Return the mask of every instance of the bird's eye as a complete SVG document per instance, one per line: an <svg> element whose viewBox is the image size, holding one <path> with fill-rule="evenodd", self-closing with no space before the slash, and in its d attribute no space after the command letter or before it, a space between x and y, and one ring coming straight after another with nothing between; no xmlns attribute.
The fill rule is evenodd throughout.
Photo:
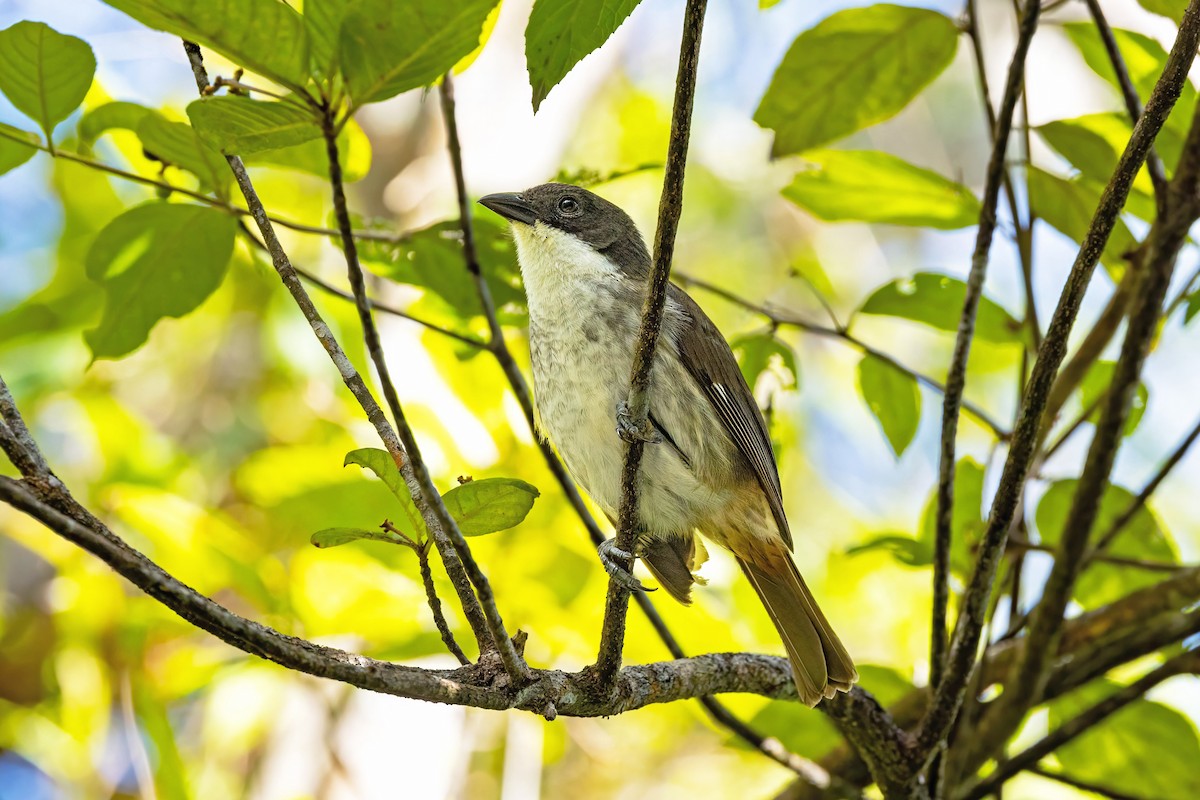
<svg viewBox="0 0 1200 800"><path fill-rule="evenodd" d="M574 215L580 212L580 204L573 196L566 196L561 198L558 204L558 208L561 213L568 215Z"/></svg>

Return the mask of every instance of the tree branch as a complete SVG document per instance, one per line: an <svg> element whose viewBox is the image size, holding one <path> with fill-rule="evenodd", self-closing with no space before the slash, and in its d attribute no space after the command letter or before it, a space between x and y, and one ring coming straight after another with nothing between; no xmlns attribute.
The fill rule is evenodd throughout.
<svg viewBox="0 0 1200 800"><path fill-rule="evenodd" d="M1069 276L1026 387L1017 424L981 545L976 566L965 596L948 657L944 679L938 687L919 732L919 747L931 755L950 729L963 702L979 642L987 601L1005 542L1034 454L1048 393L1063 356L1083 296L1100 255L1127 198L1134 179L1154 139L1180 95L1200 40L1200 0L1191 0L1165 68L1105 190Z"/></svg>
<svg viewBox="0 0 1200 800"><path fill-rule="evenodd" d="M1050 771L1034 765L1025 771L1074 788L1112 800L1147 800L1147 799L1081 780L1060 772Z"/></svg>
<svg viewBox="0 0 1200 800"><path fill-rule="evenodd" d="M1168 678L1200 670L1200 653L1187 651L1173 657L1141 678L1118 691L1064 723L1036 743L1020 753L998 764L994 771L964 792L961 800L979 800L995 792L1009 779L1024 770L1034 766L1043 758L1102 722L1124 707L1141 698L1152 688Z"/></svg>
<svg viewBox="0 0 1200 800"><path fill-rule="evenodd" d="M651 267L632 364L628 402L629 414L634 427L642 431L648 426L650 376L661 325L683 197L683 187L703 21L707 0L688 0L685 10L670 135ZM620 668L629 592L615 580L610 579L596 669L603 682ZM636 440L627 444L623 468L617 546L628 553L635 553L638 522L638 475L644 447L644 441ZM633 565L631 561L624 566L631 570Z"/></svg>
<svg viewBox="0 0 1200 800"><path fill-rule="evenodd" d="M337 144L337 131L334 110L325 106L322 116L322 131L326 145L335 216L339 230L350 282L367 348L408 458L398 465L409 484L409 490L428 527L444 563L456 553L478 596L463 592L459 597L465 608L477 603L485 617L492 645L496 648L509 676L514 682L523 683L530 679L529 669L507 633L488 579L476 562L463 535L445 505L420 454L419 446L390 377L378 330L375 324L353 233L344 188ZM483 649L487 640L482 639L479 644Z"/></svg>
<svg viewBox="0 0 1200 800"><path fill-rule="evenodd" d="M1200 111L1193 120L1181 161L1167 196L1167 212L1161 225L1155 225L1143 247L1144 261L1134 293L1124 342L1070 509L1066 519L1055 560L1040 601L1032 614L1028 636L1031 643L1017 668L1010 698L1040 695L1047 676L1047 668L1075 582L1084 561L1084 556L1123 434L1143 365L1152 343L1179 252L1200 207ZM1009 714L1014 723L1026 712L1016 701L1000 699L996 714Z"/></svg>
<svg viewBox="0 0 1200 800"><path fill-rule="evenodd" d="M1142 113L1141 101L1118 45L1113 31L1103 13L1098 0L1085 0L1090 14L1097 28L1117 80L1131 122L1136 124ZM1156 201L1158 217L1164 216L1167 208L1167 195L1168 187L1163 162L1152 146L1147 156L1146 165L1152 182Z"/></svg>
<svg viewBox="0 0 1200 800"><path fill-rule="evenodd" d="M1004 92L993 130L994 141L988 165L976 239L966 286L964 302L947 377L943 403L933 565L933 591L931 636L930 685L935 688L941 683L946 649L946 621L949 597L949 575L956 444L959 416L965 387L967 363L974 334L976 317L988 266L990 250L997 222L997 209L1001 187L1004 180L1007 149L1017 102L1022 91L1025 61L1039 18L1041 0L1026 0L1013 56L1010 63Z"/></svg>
<svg viewBox="0 0 1200 800"><path fill-rule="evenodd" d="M1187 453L1200 434L1200 420L1198 420L1191 430L1162 465L1153 477L1145 486L1130 505L1117 517L1097 540L1096 544L1084 559L1084 567L1089 561L1101 559L1103 553L1121 532L1146 504L1150 497Z"/></svg>

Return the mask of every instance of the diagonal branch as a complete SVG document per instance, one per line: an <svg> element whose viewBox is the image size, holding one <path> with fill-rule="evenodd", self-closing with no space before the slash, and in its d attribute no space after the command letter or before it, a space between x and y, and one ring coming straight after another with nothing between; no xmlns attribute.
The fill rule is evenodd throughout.
<svg viewBox="0 0 1200 800"><path fill-rule="evenodd" d="M635 429L644 429L648 424L650 375L664 310L676 235L682 207L684 177L703 23L707 0L688 0L685 12L670 136L651 267L633 359L628 400L629 415ZM610 579L599 651L596 666L602 680L607 680L620 666L629 593L618 581ZM622 490L616 546L627 553L634 553L638 522L638 475L644 447L644 441L634 440L627 445L621 482Z"/></svg>
<svg viewBox="0 0 1200 800"><path fill-rule="evenodd" d="M439 520L433 515L424 499L423 487L417 481L415 473L417 467L424 467L419 461L410 461L407 450L361 377L311 301L278 238L240 158L228 155L227 160L272 258L273 265L338 370L342 378L363 409L389 453L405 477L416 504L436 541L445 534L439 531ZM446 546L443 539L438 548L462 604L464 613L481 645L489 640L489 627L472 590L469 578L453 547ZM207 86L207 77L199 47L186 41L184 45L200 92Z"/></svg>
<svg viewBox="0 0 1200 800"><path fill-rule="evenodd" d="M1020 772L1036 765L1041 759L1104 721L1121 709L1144 696L1149 690L1170 677L1200 671L1200 653L1187 651L1173 657L1141 678L1118 691L1064 723L1027 749L997 765L995 770L964 793L961 800L979 800L997 792L1006 781Z"/></svg>
<svg viewBox="0 0 1200 800"><path fill-rule="evenodd" d="M965 298L947 378L943 404L933 566L933 591L930 672L930 685L936 687L941 683L946 647L946 623L949 595L949 577L956 442L960 412L966 380L966 369L996 225L999 196L1006 172L1005 160L1017 102L1023 87L1026 57L1037 26L1041 5L1040 0L1027 0L993 133L994 142L989 160L976 240L966 285Z"/></svg>
<svg viewBox="0 0 1200 800"><path fill-rule="evenodd" d="M996 570L1033 459L1049 389L1065 354L1067 343L1084 293L1138 171L1154 139L1180 95L1200 40L1200 0L1191 0L1166 65L1107 186L1071 270L1026 387L1017 424L980 547L977 563L966 593L947 660L947 667L919 732L919 746L931 755L950 729L962 705L978 647L988 600Z"/></svg>

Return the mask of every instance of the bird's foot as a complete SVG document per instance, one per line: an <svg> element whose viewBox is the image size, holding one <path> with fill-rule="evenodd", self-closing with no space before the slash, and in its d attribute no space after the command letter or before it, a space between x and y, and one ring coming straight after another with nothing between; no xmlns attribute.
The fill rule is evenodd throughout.
<svg viewBox="0 0 1200 800"><path fill-rule="evenodd" d="M611 578L624 588L631 592L648 591L633 575L625 563L632 563L633 556L628 552L618 547L615 538L605 540L600 544L597 550L601 562L605 570Z"/></svg>
<svg viewBox="0 0 1200 800"><path fill-rule="evenodd" d="M653 426L648 418L639 426L633 419L627 402L623 401L616 406L616 431L619 437L626 442L631 444L638 441L649 444L658 444L663 441L663 437Z"/></svg>

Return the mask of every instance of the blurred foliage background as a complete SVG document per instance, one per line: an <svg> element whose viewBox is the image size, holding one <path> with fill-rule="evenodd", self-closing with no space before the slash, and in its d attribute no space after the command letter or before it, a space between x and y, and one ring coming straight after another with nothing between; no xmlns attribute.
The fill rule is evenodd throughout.
<svg viewBox="0 0 1200 800"><path fill-rule="evenodd" d="M88 275L88 254L102 229L128 208L156 198L156 190L42 153L0 178L0 368L57 471L80 498L132 544L200 592L282 631L387 659L429 666L452 666L432 625L412 553L374 541L316 550L309 534L328 526L374 527L400 510L386 488L342 458L376 439L263 256L241 236L215 289L194 312L154 325L145 344L124 357L106 357L84 337L101 325L105 295ZM152 773L159 797L670 798L767 796L790 781L787 770L735 743L691 702L659 706L605 720L557 719L444 707L358 692L258 662L196 630L114 576L107 567L9 508L0 508L0 798L133 797ZM970 49L963 36L942 74L898 115L842 141L839 148L884 151L967 187L945 219L906 225L854 222L794 181L802 160L771 157L773 135L751 119L792 39L845 5L841 2L713 0L706 27L677 269L748 299L828 325L819 295L855 336L921 374L942 378L954 338L929 322L954 304L953 285L915 275L966 276L975 202L990 145ZM738 348L771 420L800 566L862 669L865 685L885 703L928 679L929 585L927 511L935 476L940 395L905 376L864 364L860 346L784 326L696 287L693 293ZM645 0L605 47L582 62L533 112L522 41L531 2L504 0L486 45L456 82L467 182L473 197L559 178L601 180L595 187L651 232L660 189L682 1ZM497 364L476 349L400 318L380 316L394 378L441 488L460 475L521 477L542 491L522 525L472 542L510 626L530 633L527 654L535 665L577 669L593 659L607 581L583 529L548 472ZM362 109L344 135L353 209L362 227L425 233L363 249L376 298L471 337L486 334L452 238L456 210L443 123L435 96L419 89ZM140 103L181 124L194 86L180 43L94 0L8 0L0 5L0 29L29 18L88 41L99 66L82 108L56 129L57 142L123 169L199 190L218 188L187 170L150 159L133 129L89 130L82 119L113 100ZM1043 186L1034 249L1034 302L1048 316L1074 253L1071 216L1090 166L1068 120L1122 108L1089 54L1081 4L1062 4L1047 18L1029 59L1030 190ZM1145 413L1121 452L1115 480L1136 491L1190 425L1200 384L1186 302L1167 322L1145 376ZM996 332L973 348L967 398L1005 428L1013 416L1023 349L1005 321L1023 319L1024 296L1010 219L1002 221L986 288ZM694 608L657 604L687 651L780 651L773 628L730 559L715 552ZM1200 552L1200 461L1189 459L1159 491L1131 554L1194 562ZM254 182L272 214L317 226L332 224L321 153L298 146L285 158L251 160ZM839 741L825 718L795 706L736 695L729 705L801 754L815 759ZM994 430L965 414L960 442L961 531L977 523L997 466ZM505 229L482 214L477 221L513 350L527 367L519 286ZM1151 695L1174 734L1162 745L1185 761L1195 754L1200 695L1196 678L1176 678ZM1048 536L1067 499L1055 499L1055 480L1076 475L1087 439L1078 436L1056 453L1030 488L1029 517ZM1009 0L985 0L979 5L989 81L1000 84L1016 30ZM328 237L280 229L294 263L335 286L344 286L344 262ZM368 372L353 305L317 292L318 305L364 375ZM1105 4L1113 23L1169 45L1174 23L1125 0ZM1083 585L1081 607L1106 602L1147 579L1126 570ZM631 612L626 660L656 661L668 655L641 616ZM1011 784L1011 797L1080 797L1076 791L1027 774ZM1080 328L1102 308L1112 283L1097 277ZM30 129L20 112L0 98L0 122ZM1197 264L1194 247L1182 255L1181 285ZM1046 730L1045 713L1030 718L1022 737ZM963 11L959 2L929 2L951 19ZM210 73L232 76L233 66L209 55ZM1048 562L1031 553L1029 570L1044 576ZM806 162L833 171L836 152ZM1147 229L1130 207L1128 236Z"/></svg>

